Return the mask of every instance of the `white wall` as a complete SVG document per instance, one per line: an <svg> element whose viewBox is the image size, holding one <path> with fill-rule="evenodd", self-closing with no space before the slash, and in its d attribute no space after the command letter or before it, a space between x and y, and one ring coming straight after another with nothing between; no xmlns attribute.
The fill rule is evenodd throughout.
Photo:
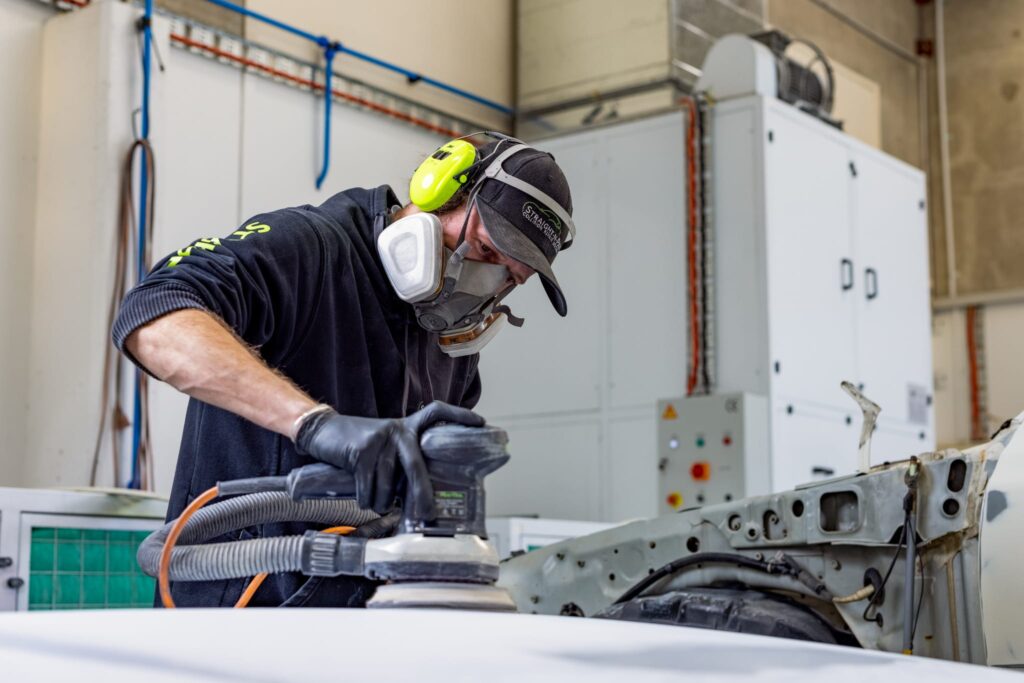
<svg viewBox="0 0 1024 683"><path fill-rule="evenodd" d="M677 182L683 175L683 116L678 112L538 142L538 146L553 153L565 173L572 190L578 242L559 256L553 265L567 299L568 316L562 319L552 310L539 282L532 281L508 298L513 311L527 318L524 327L504 330L481 354L482 397L479 412L509 431L511 461L488 481L488 507L490 514L527 514L558 518L614 521L657 514L658 504L656 429L658 399L682 395L685 390L686 306L683 189Z"/></svg>
<svg viewBox="0 0 1024 683"><path fill-rule="evenodd" d="M247 7L316 34L323 34L352 48L464 89L511 107L514 99L514 0L431 0L427 2L413 2L409 0L375 0L371 2L339 2L335 0L248 0ZM403 76L383 70L342 54L336 58L335 70L410 98L460 115L488 126L506 130L511 122L501 113L449 95L422 83L410 85ZM248 18L245 27L247 38L314 62L321 58L321 51L309 41Z"/></svg>
<svg viewBox="0 0 1024 683"><path fill-rule="evenodd" d="M13 369L32 376L28 388L4 387L0 399L15 404L29 398L27 447L16 454L22 471L4 468L2 484L42 486L87 484L98 414L99 380L104 347L110 340L105 320L111 283L119 165L130 141L131 112L137 106L139 80L135 36L131 28L137 10L112 0L100 0L87 9L61 15L50 12L41 73L44 91L41 121L39 191L34 245L30 204L20 265L22 281L32 281L31 334L16 332ZM384 116L339 105L333 109L332 168L322 191L313 188L319 164L323 101L310 94L168 45L166 21L154 24L166 72L154 72L152 135L157 163L157 211L154 255L163 255L201 237L227 234L249 215L283 206L321 202L340 189L389 183L404 200L409 175L442 138ZM169 490L180 437L186 399L163 384L152 387L151 411L158 492ZM111 483L107 452L101 460L101 484ZM5 272L0 293L17 282ZM0 163L11 163L5 149ZM31 288L18 286L24 296Z"/></svg>
<svg viewBox="0 0 1024 683"><path fill-rule="evenodd" d="M43 24L54 12L41 3L19 0L0 3L0 120L0 206L3 216L0 226L0 299L0 390L0 485L16 482L21 478L26 438L25 420L27 412L26 393L29 379L27 363L31 281L31 257L36 195L37 143L39 132L39 110Z"/></svg>

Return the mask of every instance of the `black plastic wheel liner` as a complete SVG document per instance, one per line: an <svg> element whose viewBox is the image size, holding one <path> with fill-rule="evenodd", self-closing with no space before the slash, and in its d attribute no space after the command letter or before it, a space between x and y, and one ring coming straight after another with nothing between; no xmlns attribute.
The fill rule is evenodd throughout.
<svg viewBox="0 0 1024 683"><path fill-rule="evenodd" d="M856 645L851 636L834 631L828 623L810 609L783 597L745 588L697 587L667 592L663 594L642 596L625 603L610 606L594 616L600 618L702 628L834 644Z"/></svg>

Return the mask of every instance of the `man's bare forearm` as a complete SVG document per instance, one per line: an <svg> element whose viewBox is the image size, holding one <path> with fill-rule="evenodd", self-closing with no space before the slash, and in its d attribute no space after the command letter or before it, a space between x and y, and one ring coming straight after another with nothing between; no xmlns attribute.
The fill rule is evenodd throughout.
<svg viewBox="0 0 1024 683"><path fill-rule="evenodd" d="M207 312L193 309L172 312L135 330L125 341L126 349L155 376L194 398L237 414L269 430L294 438L294 424L297 418L317 403L286 378L272 370L223 324Z"/></svg>

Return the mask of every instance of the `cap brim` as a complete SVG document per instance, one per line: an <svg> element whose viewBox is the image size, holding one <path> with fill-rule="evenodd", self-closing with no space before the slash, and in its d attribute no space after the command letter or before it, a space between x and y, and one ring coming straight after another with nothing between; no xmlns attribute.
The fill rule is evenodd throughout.
<svg viewBox="0 0 1024 683"><path fill-rule="evenodd" d="M553 307L563 318L567 313L566 301L560 286L544 253L525 235L484 200L478 197L476 201L477 209L493 244L502 254L526 265L537 273Z"/></svg>

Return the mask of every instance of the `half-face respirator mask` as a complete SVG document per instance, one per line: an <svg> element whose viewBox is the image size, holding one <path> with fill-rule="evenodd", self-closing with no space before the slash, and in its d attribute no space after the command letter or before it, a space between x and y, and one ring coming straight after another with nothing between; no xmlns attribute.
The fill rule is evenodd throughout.
<svg viewBox="0 0 1024 683"><path fill-rule="evenodd" d="M378 232L377 246L385 270L398 296L413 305L419 326L439 334L439 346L448 356L457 357L477 353L494 338L507 321L518 327L523 323L501 302L517 285L504 265L465 259L471 246L464 241L468 222L484 183L496 182L511 186L533 203L550 208L549 215L557 226L554 252L569 245L575 230L570 215L549 196L534 186L504 171L501 164L515 154L532 148L517 140L496 134L485 134L490 141L499 140L485 157L477 158L480 150L467 139L461 138L445 144L420 165L410 183L410 196L413 203L423 211L397 220ZM462 230L454 251L445 248L441 220L433 212L445 204L464 186L470 188ZM549 263L537 261L545 256L538 249L532 263L512 255L553 280Z"/></svg>
<svg viewBox="0 0 1024 683"><path fill-rule="evenodd" d="M479 352L502 328L510 311L499 302L515 287L506 266L464 259L470 245L464 242L453 252L444 247L441 221L435 214L417 213L398 220L383 231L378 239L378 248L387 274L399 297L412 304L419 324L426 330L439 333L439 345L449 356L458 357Z"/></svg>

